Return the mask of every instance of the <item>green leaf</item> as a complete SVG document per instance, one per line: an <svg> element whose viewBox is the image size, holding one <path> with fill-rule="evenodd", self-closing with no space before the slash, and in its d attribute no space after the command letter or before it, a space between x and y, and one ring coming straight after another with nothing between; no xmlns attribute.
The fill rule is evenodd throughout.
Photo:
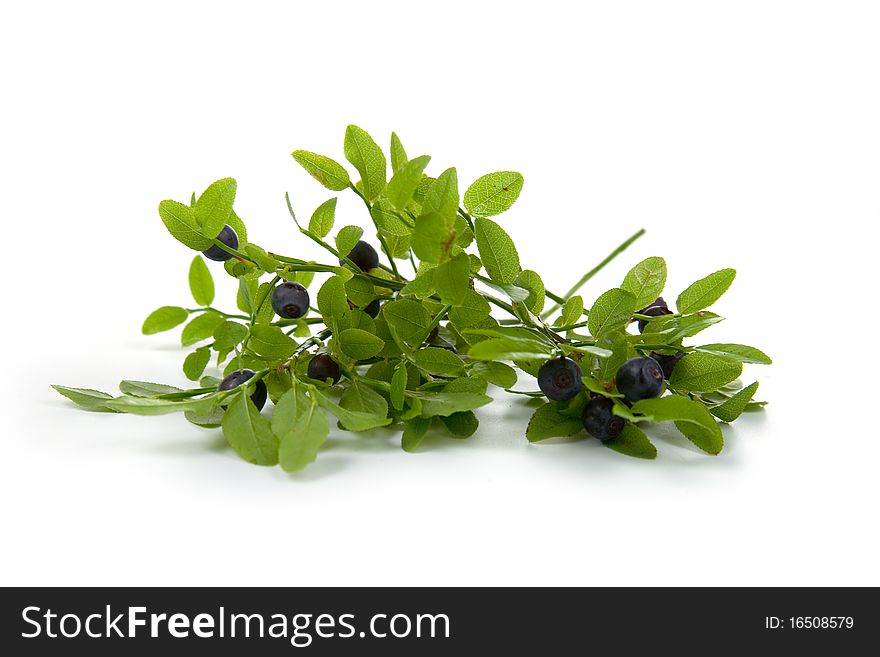
<svg viewBox="0 0 880 657"><path fill-rule="evenodd" d="M285 334L280 327L262 324L252 326L248 347L259 355L271 360L280 361L291 357L297 348L297 343Z"/></svg>
<svg viewBox="0 0 880 657"><path fill-rule="evenodd" d="M461 358L454 353L446 349L434 347L427 347L425 348L416 350L412 355L413 362L421 369L433 375L448 376L457 376L464 372L464 363Z"/></svg>
<svg viewBox="0 0 880 657"><path fill-rule="evenodd" d="M505 389L513 387L517 381L517 375L516 370L504 363L492 361L481 361L473 364L473 371L476 375L497 386Z"/></svg>
<svg viewBox="0 0 880 657"><path fill-rule="evenodd" d="M401 445L403 450L409 453L414 452L421 444L431 425L431 418L416 417L407 421L403 432Z"/></svg>
<svg viewBox="0 0 880 657"><path fill-rule="evenodd" d="M442 259L444 254L451 248L450 241L450 229L444 218L436 212L431 212L420 216L416 219L411 241L412 248L418 258L424 262L433 263L439 263Z"/></svg>
<svg viewBox="0 0 880 657"><path fill-rule="evenodd" d="M181 342L182 346L189 346L205 339L212 337L214 332L219 325L224 321L222 315L216 312L209 311L197 315L184 327L181 336Z"/></svg>
<svg viewBox="0 0 880 657"><path fill-rule="evenodd" d="M207 366L211 356L209 347L202 347L188 354L183 363L183 371L186 377L190 380L195 381L199 379Z"/></svg>
<svg viewBox="0 0 880 657"><path fill-rule="evenodd" d="M341 257L346 257L352 250L361 238L364 232L362 228L352 225L347 225L340 229L336 237L336 242L337 250Z"/></svg>
<svg viewBox="0 0 880 657"><path fill-rule="evenodd" d="M149 416L162 415L177 412L192 412L198 415L206 415L216 406L215 399L209 398L178 400L171 400L125 396L121 396L105 402L107 407L117 411L132 414Z"/></svg>
<svg viewBox="0 0 880 657"><path fill-rule="evenodd" d="M620 288L613 288L603 294L597 299L589 313L588 320L588 326L590 333L594 336L599 337L606 333L623 329L630 320L634 311L638 309L637 299L630 293Z"/></svg>
<svg viewBox="0 0 880 657"><path fill-rule="evenodd" d="M521 270L518 253L512 239L498 224L488 218L478 218L475 223L475 236L481 260L490 278L494 281L501 284L509 284L514 282Z"/></svg>
<svg viewBox="0 0 880 657"><path fill-rule="evenodd" d="M470 273L470 261L468 255L464 251L453 258L437 266L434 270L434 285L444 304L455 305L461 303L469 291Z"/></svg>
<svg viewBox="0 0 880 657"><path fill-rule="evenodd" d="M715 420L703 404L680 395L674 394L662 397L637 401L632 407L632 413L644 415L644 421L660 422L673 421L682 433L698 447L711 454L718 454L723 446L723 436L720 428ZM683 429L684 425L692 425Z"/></svg>
<svg viewBox="0 0 880 657"><path fill-rule="evenodd" d="M386 303L383 307L382 314L397 341L406 349L411 350L420 346L429 329L432 319L424 305L411 299L398 299Z"/></svg>
<svg viewBox="0 0 880 657"><path fill-rule="evenodd" d="M213 279L210 271L201 255L196 255L191 264L189 271L189 284L192 295L196 303L201 306L208 306L213 302L215 291Z"/></svg>
<svg viewBox="0 0 880 657"><path fill-rule="evenodd" d="M515 281L516 285L528 291L528 296L523 301L527 308L536 315L540 314L543 309L545 302L545 286L541 278L538 273L531 270L523 270L517 277Z"/></svg>
<svg viewBox="0 0 880 657"><path fill-rule="evenodd" d="M584 307L583 298L579 295L575 295L567 300L563 306L560 317L555 324L561 326L569 326L580 322L583 314Z"/></svg>
<svg viewBox="0 0 880 657"><path fill-rule="evenodd" d="M684 314L692 313L708 307L714 303L725 293L732 283L736 275L736 270L728 268L720 270L694 283L681 293L677 301L677 308L679 313Z"/></svg>
<svg viewBox="0 0 880 657"><path fill-rule="evenodd" d="M340 398L339 405L346 410L366 414L376 415L385 418L388 414L388 405L384 397L366 384L359 381L354 381L345 390Z"/></svg>
<svg viewBox="0 0 880 657"><path fill-rule="evenodd" d="M237 184L234 178L225 178L212 183L198 199L194 207L195 218L203 234L208 237L213 238L217 236L228 222L232 212L232 208L236 193Z"/></svg>
<svg viewBox="0 0 880 657"><path fill-rule="evenodd" d="M630 293L636 298L636 308L642 308L655 301L661 294L665 286L667 275L666 261L660 257L649 257L638 264L629 271L620 288Z"/></svg>
<svg viewBox="0 0 880 657"><path fill-rule="evenodd" d="M548 358L552 353L552 349L542 342L526 340L518 340L510 338L493 338L473 344L469 349L468 356L474 360L492 361L505 360L527 360Z"/></svg>
<svg viewBox="0 0 880 657"><path fill-rule="evenodd" d="M57 392L79 406L87 410L99 412L117 412L107 406L106 402L114 398L105 392L89 389L67 387L53 384L51 387Z"/></svg>
<svg viewBox="0 0 880 657"><path fill-rule="evenodd" d="M484 217L497 215L509 209L517 199L522 189L523 183L523 177L520 173L508 171L489 173L477 179L466 191L464 197L464 204L469 213L478 217Z"/></svg>
<svg viewBox="0 0 880 657"><path fill-rule="evenodd" d="M401 363L395 370L390 383L390 397L393 408L399 411L403 410L405 399L405 392L408 381L408 373L405 363Z"/></svg>
<svg viewBox="0 0 880 657"><path fill-rule="evenodd" d="M311 393L318 403L323 407L335 415L344 428L348 430L357 432L364 431L379 427L386 426L392 422L391 418L384 417L377 414L349 410L337 404L320 390L316 390Z"/></svg>
<svg viewBox="0 0 880 657"><path fill-rule="evenodd" d="M181 392L182 390L174 386L149 382L132 380L123 380L119 385L119 390L124 394L139 397L143 397L147 398L156 396Z"/></svg>
<svg viewBox="0 0 880 657"><path fill-rule="evenodd" d="M213 239L205 236L202 232L196 220L194 208L171 200L164 200L159 205L158 209L161 220L173 237L188 247L198 251L203 251L213 246Z"/></svg>
<svg viewBox="0 0 880 657"><path fill-rule="evenodd" d="M661 316L648 322L643 333L643 339L656 342L658 334L668 344L673 343L686 337L692 336L713 325L723 321L723 317L709 311L702 311L694 314L677 317Z"/></svg>
<svg viewBox="0 0 880 657"><path fill-rule="evenodd" d="M227 442L238 454L244 460L257 465L276 465L279 459L279 440L272 431L270 421L261 415L245 389L233 394L222 420L222 429Z"/></svg>
<svg viewBox="0 0 880 657"><path fill-rule="evenodd" d="M435 213L443 218L445 226L449 227L453 224L459 208L459 198L457 172L455 168L451 167L443 172L430 186L422 203L422 215Z"/></svg>
<svg viewBox="0 0 880 657"><path fill-rule="evenodd" d="M392 132L391 137L390 150L392 169L393 173L397 171L408 162L407 154L398 136L395 132Z"/></svg>
<svg viewBox="0 0 880 657"><path fill-rule="evenodd" d="M334 225L335 219L335 212L337 204L337 197L333 197L318 206L311 216L309 223L309 231L320 238L326 237L331 231Z"/></svg>
<svg viewBox="0 0 880 657"><path fill-rule="evenodd" d="M361 176L361 180L364 196L371 201L377 198L384 188L386 183L386 159L380 148L367 132L355 125L349 125L346 130L344 144L344 151L346 159L355 167Z"/></svg>
<svg viewBox="0 0 880 657"><path fill-rule="evenodd" d="M383 340L364 330L355 328L351 328L343 331L337 336L340 348L345 355L355 360L365 360L373 357L379 354L385 346Z"/></svg>
<svg viewBox="0 0 880 657"><path fill-rule="evenodd" d="M213 336L214 338L214 349L218 351L222 350L231 349L236 345L242 342L248 334L247 328L243 325L232 321L225 321L215 329Z"/></svg>
<svg viewBox="0 0 880 657"><path fill-rule="evenodd" d="M397 169L385 189L384 194L394 207L400 210L404 210L412 199L413 194L421 181L423 172L430 161L431 157L426 155L414 159L406 163L401 168Z"/></svg>
<svg viewBox="0 0 880 657"><path fill-rule="evenodd" d="M761 364L771 365L772 361L770 357L760 350L754 347L738 344L722 344L708 344L696 348L697 351L708 353L724 357L744 363Z"/></svg>
<svg viewBox="0 0 880 657"><path fill-rule="evenodd" d="M301 470L316 459L317 453L329 435L329 423L326 415L318 409L317 403L310 400L298 389L291 389L284 393L276 405L271 424L272 431L279 440L279 461L282 468L289 473Z"/></svg>
<svg viewBox="0 0 880 657"><path fill-rule="evenodd" d="M652 444L644 432L632 423L627 423L619 435L607 441L603 442L604 446L625 455L645 459L654 459L657 455L656 447Z"/></svg>
<svg viewBox="0 0 880 657"><path fill-rule="evenodd" d="M489 304L483 296L473 290L467 289L463 295L461 302L453 306L448 315L453 324L460 329L477 325L489 317L491 310Z"/></svg>
<svg viewBox="0 0 880 657"><path fill-rule="evenodd" d="M545 403L536 410L529 422L526 432L526 436L530 442L536 442L555 437L567 437L578 433L583 430L583 424L580 418L573 418L562 415L552 403Z"/></svg>
<svg viewBox="0 0 880 657"><path fill-rule="evenodd" d="M317 297L317 303L320 313L326 318L340 318L349 310L344 281L338 276L334 275L327 279L318 292Z"/></svg>
<svg viewBox="0 0 880 657"><path fill-rule="evenodd" d="M248 276L239 278L239 286L236 300L237 306L241 311L250 314L255 311L255 302L259 284L256 276Z"/></svg>
<svg viewBox="0 0 880 657"><path fill-rule="evenodd" d="M458 412L474 410L491 402L492 398L484 394L469 392L413 392L409 394L422 402L422 417L429 417L440 416L445 417Z"/></svg>
<svg viewBox="0 0 880 657"><path fill-rule="evenodd" d="M759 386L759 382L755 382L741 390L721 404L710 408L710 412L724 422L732 422L738 418L747 408Z"/></svg>
<svg viewBox="0 0 880 657"><path fill-rule="evenodd" d="M694 352L686 355L676 364L669 381L670 386L681 392L710 392L715 390L739 377L743 369L742 363L730 359L706 353Z"/></svg>
<svg viewBox="0 0 880 657"><path fill-rule="evenodd" d="M357 307L363 308L370 304L377 296L374 284L370 280L359 277L354 277L344 284L346 294L348 299Z"/></svg>
<svg viewBox="0 0 880 657"><path fill-rule="evenodd" d="M479 421L476 416L472 411L456 412L446 417L440 417L447 429L454 437L461 438L466 438L472 436L479 429Z"/></svg>
<svg viewBox="0 0 880 657"><path fill-rule="evenodd" d="M292 153L293 158L313 177L326 188L335 191L346 189L350 184L349 174L342 166L331 158L304 150L297 150Z"/></svg>
<svg viewBox="0 0 880 657"><path fill-rule="evenodd" d="M172 306L163 306L152 312L145 320L142 326L142 332L145 336L169 330L185 322L189 315L188 311L184 308Z"/></svg>
<svg viewBox="0 0 880 657"><path fill-rule="evenodd" d="M271 256L261 247L252 243L247 243L242 248L246 255L264 271L269 273L273 273L282 265L278 260Z"/></svg>

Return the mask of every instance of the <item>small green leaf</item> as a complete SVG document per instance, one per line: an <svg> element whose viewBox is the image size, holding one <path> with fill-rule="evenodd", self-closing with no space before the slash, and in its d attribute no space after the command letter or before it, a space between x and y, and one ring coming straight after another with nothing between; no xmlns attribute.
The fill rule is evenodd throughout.
<svg viewBox="0 0 880 657"><path fill-rule="evenodd" d="M427 347L425 348L416 350L412 355L413 362L421 369L433 375L448 376L456 376L462 374L464 369L464 363L461 358L454 353L446 349L434 347Z"/></svg>
<svg viewBox="0 0 880 657"><path fill-rule="evenodd" d="M395 370L391 380L390 397L392 405L396 410L401 411L404 407L406 386L408 381L408 376L407 369L404 363L401 363Z"/></svg>
<svg viewBox="0 0 880 657"><path fill-rule="evenodd" d="M491 310L489 304L483 296L473 290L467 289L463 295L461 302L453 306L449 313L449 319L457 328L462 329L477 325L489 317Z"/></svg>
<svg viewBox="0 0 880 657"><path fill-rule="evenodd" d="M284 393L276 406L273 416L271 427L279 442L279 463L286 472L295 472L301 470L316 459L317 453L329 434L329 423L326 415L318 409L317 403L310 400L299 390L291 389Z"/></svg>
<svg viewBox="0 0 880 657"><path fill-rule="evenodd" d="M636 308L643 308L657 299L664 289L667 276L667 270L665 260L660 257L649 257L638 264L629 271L620 288L630 293L636 298Z"/></svg>
<svg viewBox="0 0 880 657"><path fill-rule="evenodd" d="M67 387L53 384L51 387L57 392L79 406L87 410L99 412L117 412L107 406L106 402L114 398L105 392L89 389Z"/></svg>
<svg viewBox="0 0 880 657"><path fill-rule="evenodd" d="M408 162L407 154L398 136L395 132L392 132L391 137L390 150L392 169L393 173L397 171Z"/></svg>
<svg viewBox="0 0 880 657"><path fill-rule="evenodd" d="M681 392L710 392L715 390L739 377L743 369L742 363L708 353L694 352L686 355L676 364L669 381L670 386Z"/></svg>
<svg viewBox="0 0 880 657"><path fill-rule="evenodd" d="M122 396L107 401L106 406L114 410L125 413L149 416L162 415L177 412L192 412L200 415L209 414L216 404L215 400L211 398L176 400Z"/></svg>
<svg viewBox="0 0 880 657"><path fill-rule="evenodd" d="M398 299L386 303L383 307L382 314L397 341L406 349L411 350L418 347L428 332L432 318L422 303L409 299Z"/></svg>
<svg viewBox="0 0 880 657"><path fill-rule="evenodd" d="M772 361L770 357L760 350L754 347L738 344L708 344L696 348L697 351L713 354L746 363L771 365Z"/></svg>
<svg viewBox="0 0 880 657"><path fill-rule="evenodd" d="M725 293L732 283L736 275L736 270L727 268L720 270L694 283L681 293L677 301L677 308L679 313L684 314L692 313L708 307L714 303Z"/></svg>
<svg viewBox="0 0 880 657"><path fill-rule="evenodd" d="M390 424L392 419L375 414L349 410L337 404L320 390L315 390L311 395L316 399L320 405L335 415L345 429L356 432L365 431Z"/></svg>
<svg viewBox="0 0 880 657"><path fill-rule="evenodd" d="M229 445L246 461L259 465L276 465L278 461L279 441L271 429L270 421L261 415L251 400L248 391L243 389L233 395L222 420L223 433Z"/></svg>
<svg viewBox="0 0 880 657"><path fill-rule="evenodd" d="M181 342L182 346L189 346L205 339L212 337L214 332L219 325L224 321L222 315L213 311L209 311L197 315L184 327L181 336Z"/></svg>
<svg viewBox="0 0 880 657"><path fill-rule="evenodd" d="M613 288L603 294L597 299L589 313L588 320L588 326L590 333L594 336L599 337L606 333L622 329L630 321L632 314L638 307L637 299L630 293L620 288Z"/></svg>
<svg viewBox="0 0 880 657"><path fill-rule="evenodd" d="M616 437L604 442L604 446L625 455L645 459L654 459L657 455L656 447L652 444L644 432L635 425L629 422Z"/></svg>
<svg viewBox="0 0 880 657"><path fill-rule="evenodd" d="M541 278L538 273L531 270L523 270L517 277L515 281L516 285L528 291L528 296L523 301L527 308L536 315L539 315L543 309L545 302L545 286Z"/></svg>
<svg viewBox="0 0 880 657"><path fill-rule="evenodd" d="M142 332L145 336L169 330L185 322L189 315L188 311L184 308L171 306L163 306L152 312L145 320L142 326Z"/></svg>
<svg viewBox="0 0 880 657"><path fill-rule="evenodd" d="M210 271L201 255L196 255L191 264L189 271L189 284L192 295L196 303L201 306L208 306L213 302L215 291L213 279Z"/></svg>
<svg viewBox="0 0 880 657"><path fill-rule="evenodd" d="M662 397L637 401L632 407L632 412L643 415L645 421L661 422L674 421L681 432L698 447L711 454L718 454L723 446L723 436L720 428L715 420L703 404L680 395L674 394ZM681 422L693 426L682 428Z"/></svg>
<svg viewBox="0 0 880 657"><path fill-rule="evenodd" d="M332 230L335 220L335 212L337 204L337 198L333 197L318 206L311 216L309 224L309 231L320 238L326 237Z"/></svg>
<svg viewBox="0 0 880 657"><path fill-rule="evenodd" d="M355 360L365 360L373 357L379 354L385 346L383 340L364 330L353 328L342 331L337 337L340 348L345 355Z"/></svg>
<svg viewBox="0 0 880 657"><path fill-rule="evenodd" d="M268 325L258 324L252 326L248 346L252 350L259 355L271 360L280 361L288 358L296 351L297 343L283 332L280 327Z"/></svg>
<svg viewBox="0 0 880 657"><path fill-rule="evenodd" d="M362 228L352 225L347 225L340 229L336 237L336 245L341 258L349 254L361 238L364 232Z"/></svg>
<svg viewBox="0 0 880 657"><path fill-rule="evenodd" d="M412 199L413 194L421 181L424 170L430 161L430 156L425 155L409 161L395 172L385 189L384 194L394 207L400 210L404 210Z"/></svg>
<svg viewBox="0 0 880 657"><path fill-rule="evenodd" d="M359 381L354 381L345 390L340 398L339 405L346 410L365 414L369 414L385 418L388 413L388 405L384 397L364 383Z"/></svg>
<svg viewBox="0 0 880 657"><path fill-rule="evenodd" d="M473 364L473 370L474 374L499 387L506 389L511 388L516 384L518 377L515 369L504 363L492 361L481 361Z"/></svg>
<svg viewBox="0 0 880 657"><path fill-rule="evenodd" d="M338 276L330 276L325 282L319 290L317 296L317 303L320 313L326 318L334 318L339 319L349 310L344 281Z"/></svg>
<svg viewBox="0 0 880 657"><path fill-rule="evenodd" d="M198 199L194 207L195 218L203 234L208 237L213 238L217 236L228 222L232 212L232 208L236 193L237 184L234 178L225 178L212 183Z"/></svg>
<svg viewBox="0 0 880 657"><path fill-rule="evenodd" d="M491 402L492 398L484 394L469 392L413 392L409 394L422 402L422 417L447 416L459 412L474 410Z"/></svg>
<svg viewBox="0 0 880 657"><path fill-rule="evenodd" d="M359 277L354 277L344 284L345 290L347 297L353 304L359 308L363 308L369 305L377 296L374 284L370 280Z"/></svg>
<svg viewBox="0 0 880 657"><path fill-rule="evenodd" d="M313 177L326 188L335 191L346 189L350 184L350 178L348 172L338 163L331 158L304 150L297 150L292 153L293 158Z"/></svg>
<svg viewBox="0 0 880 657"><path fill-rule="evenodd" d="M436 214L443 218L444 224L447 228L453 225L459 206L459 198L457 172L455 168L451 167L445 171L432 182L422 202L422 214Z"/></svg>
<svg viewBox="0 0 880 657"><path fill-rule="evenodd" d="M759 386L759 382L755 382L741 390L721 404L710 408L710 412L724 422L732 422L738 418L747 408Z"/></svg>
<svg viewBox="0 0 880 657"><path fill-rule="evenodd" d="M481 260L490 278L497 283L504 284L514 283L521 269L518 253L512 239L498 224L488 218L478 218L475 223L475 236Z"/></svg>
<svg viewBox="0 0 880 657"><path fill-rule="evenodd" d="M384 188L386 183L386 159L380 148L367 132L355 125L349 125L346 130L344 144L344 151L346 159L355 167L361 176L361 180L364 196L371 201L377 198Z"/></svg>
<svg viewBox="0 0 880 657"><path fill-rule="evenodd" d="M119 385L119 390L124 394L133 396L146 398L175 393L183 391L181 389L174 386L149 382L132 380L123 380Z"/></svg>
<svg viewBox="0 0 880 657"><path fill-rule="evenodd" d="M473 435L479 429L479 421L476 416L472 411L465 411L454 413L445 417L440 417L443 423L451 434L457 438L467 438Z"/></svg>
<svg viewBox="0 0 880 657"><path fill-rule="evenodd" d="M418 258L424 262L431 263L438 263L443 259L443 255L450 249L450 229L444 218L436 212L431 212L420 216L416 219L411 241L412 248Z"/></svg>
<svg viewBox="0 0 880 657"><path fill-rule="evenodd" d="M583 298L579 295L575 295L566 301L562 309L560 317L556 323L559 326L569 326L580 322L583 314L584 307Z"/></svg>
<svg viewBox="0 0 880 657"><path fill-rule="evenodd" d="M470 274L470 261L467 254L463 252L453 258L437 266L434 270L434 285L443 303L452 305L461 304L469 290Z"/></svg>
<svg viewBox="0 0 880 657"><path fill-rule="evenodd" d="M431 418L415 417L406 422L402 437L402 441L401 445L403 450L409 453L414 452L421 444L431 425Z"/></svg>
<svg viewBox="0 0 880 657"><path fill-rule="evenodd" d="M203 251L213 246L213 239L205 236L198 225L193 208L171 200L164 200L159 205L159 214L162 221L173 237L188 247L198 251Z"/></svg>
<svg viewBox="0 0 880 657"><path fill-rule="evenodd" d="M526 432L526 436L530 442L536 442L555 437L567 437L578 433L583 430L583 424L580 418L573 418L562 415L552 403L545 403L536 410L529 422Z"/></svg>
<svg viewBox="0 0 880 657"><path fill-rule="evenodd" d="M188 354L183 363L183 371L186 377L190 380L195 381L199 379L207 366L211 356L209 347L202 347Z"/></svg>
<svg viewBox="0 0 880 657"><path fill-rule="evenodd" d="M282 265L279 261L267 253L264 249L253 243L247 243L242 248L246 255L264 271L269 273L273 273Z"/></svg>
<svg viewBox="0 0 880 657"><path fill-rule="evenodd" d="M510 338L493 338L473 344L469 350L468 355L471 359L487 361L510 360L517 361L521 360L544 359L552 355L552 349L542 342L525 340L517 340Z"/></svg>
<svg viewBox="0 0 880 657"><path fill-rule="evenodd" d="M246 327L239 323L231 321L225 321L215 329L213 336L214 338L214 349L218 351L232 348L243 341L247 337L248 331Z"/></svg>
<svg viewBox="0 0 880 657"><path fill-rule="evenodd" d="M518 197L522 189L523 183L523 177L520 173L508 171L489 173L477 179L466 191L464 195L464 203L467 210L474 216L483 217L493 216L502 213L511 207Z"/></svg>

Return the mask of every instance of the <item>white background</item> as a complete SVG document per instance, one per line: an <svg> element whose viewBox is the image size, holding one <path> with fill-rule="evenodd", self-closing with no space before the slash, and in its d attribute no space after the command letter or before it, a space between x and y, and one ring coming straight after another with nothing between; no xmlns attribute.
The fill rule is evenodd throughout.
<svg viewBox="0 0 880 657"><path fill-rule="evenodd" d="M555 584L880 585L878 561L877 300L877 224L880 213L880 11L871 2L508 2L152 3L40 2L9 4L0 23L0 171L2 178L3 366L0 467L0 584L284 584ZM190 304L185 275L192 255L165 232L155 210L161 198L185 199L217 178L234 175L240 184L236 205L255 242L291 255L324 258L295 232L283 204L286 189L303 217L330 195L291 161L290 150L304 147L342 160L343 128L353 121L385 144L394 128L412 156L431 153L433 173L455 164L464 186L483 172L521 170L527 182L519 201L501 220L519 245L523 265L540 270L551 289L562 290L641 226L649 233L585 289L587 302L619 282L630 265L651 254L668 258L670 299L691 281L726 265L739 269L739 278L716 309L729 318L705 337L758 345L775 357L774 367L747 369L772 405L726 429L723 455L707 457L661 428L654 433L661 454L655 463L625 458L593 442L529 445L522 436L530 409L506 397L481 413L481 430L470 441L431 440L419 454L402 453L397 435L380 432L362 437L335 432L316 464L298 476L247 465L226 448L218 431L199 430L178 417L144 418L83 413L49 389L50 382L112 390L123 377L183 384L176 333L141 337L140 322L159 304ZM341 195L337 224L368 221L358 199ZM218 270L220 305L229 306L233 286Z"/></svg>

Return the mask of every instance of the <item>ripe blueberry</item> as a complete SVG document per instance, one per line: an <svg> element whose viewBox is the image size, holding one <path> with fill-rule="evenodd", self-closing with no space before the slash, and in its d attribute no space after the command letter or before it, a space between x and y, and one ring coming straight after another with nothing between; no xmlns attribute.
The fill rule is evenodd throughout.
<svg viewBox="0 0 880 657"><path fill-rule="evenodd" d="M249 369L243 369L231 373L224 378L218 386L218 390L223 391L231 390L245 383L253 377L255 373ZM267 389L264 382L261 380L256 383L254 391L251 396L252 401L259 411L261 410L267 401Z"/></svg>
<svg viewBox="0 0 880 657"><path fill-rule="evenodd" d="M657 397L662 392L664 377L660 364L652 358L644 357L636 357L625 362L618 370L616 374L616 383L618 391L623 394L626 401L630 403L649 398Z"/></svg>
<svg viewBox="0 0 880 657"><path fill-rule="evenodd" d="M654 352L650 352L650 357L657 361L660 365L665 379L669 379L676 364L682 359L685 354L682 350L673 355L665 355Z"/></svg>
<svg viewBox="0 0 880 657"><path fill-rule="evenodd" d="M665 301L662 297L658 297L654 302L647 307L637 312L637 314L646 315L654 317L673 314ZM642 333L650 320L638 319L638 329L640 333Z"/></svg>
<svg viewBox="0 0 880 657"><path fill-rule="evenodd" d="M349 259L364 272L367 272L374 268L378 267L379 261L378 253L370 244L364 241L358 241L357 243L348 255ZM340 260L340 265L344 262Z"/></svg>
<svg viewBox="0 0 880 657"><path fill-rule="evenodd" d="M591 399L584 408L582 418L585 429L593 437L604 442L618 436L626 424L626 420L613 414L613 402L607 398L599 396Z"/></svg>
<svg viewBox="0 0 880 657"><path fill-rule="evenodd" d="M325 381L330 378L333 383L337 383L341 377L341 371L338 363L326 354L318 354L311 359L308 365L307 372L308 377L316 380Z"/></svg>
<svg viewBox="0 0 880 657"><path fill-rule="evenodd" d="M576 362L563 356L545 362L539 369L537 378L539 387L549 400L564 401L572 398L578 394L582 388L582 370Z"/></svg>
<svg viewBox="0 0 880 657"><path fill-rule="evenodd" d="M239 245L238 237L234 230L229 225L225 225L219 234L217 235L217 239L228 247L233 249L237 249ZM211 260L220 262L228 260L234 256L216 245L214 245L202 252L204 256Z"/></svg>
<svg viewBox="0 0 880 657"><path fill-rule="evenodd" d="M287 319L297 319L305 315L308 310L310 302L309 294L305 287L298 283L287 281L278 285L273 291L271 299L272 309L281 317Z"/></svg>

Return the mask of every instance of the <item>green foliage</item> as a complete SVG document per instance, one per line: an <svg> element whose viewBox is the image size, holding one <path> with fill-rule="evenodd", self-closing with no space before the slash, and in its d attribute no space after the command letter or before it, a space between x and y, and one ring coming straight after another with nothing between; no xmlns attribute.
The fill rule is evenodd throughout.
<svg viewBox="0 0 880 657"><path fill-rule="evenodd" d="M234 256L219 265L196 255L189 264L188 287L197 307L164 306L149 314L141 329L147 336L183 325L179 342L190 349L183 360L182 376L193 383L189 388L137 380L122 380L118 397L93 389L52 386L61 395L87 411L144 415L179 413L195 425L223 433L229 446L247 462L298 472L319 457L333 430L401 432L401 447L408 452L422 451L433 426L437 437L463 439L480 433L481 408L490 403L489 384L505 389L504 402L535 405L524 435L534 444L550 438L584 437L581 413L592 394L613 400L613 412L627 422L619 435L603 444L611 450L635 458L654 459L658 452L642 428L651 423L670 422L692 443L711 455L721 451L724 439L718 422L733 422L744 412L762 409L765 403L754 399L759 383L743 387L739 378L745 365L772 363L769 356L756 347L733 343L685 344L701 331L722 321L722 316L708 310L733 283L734 269L721 269L682 291L673 314L651 318L641 334L635 330L636 313L663 293L668 271L663 257L648 257L627 272L620 286L604 292L589 309L578 289L644 232L630 237L564 295L554 293L535 269L523 268L511 235L491 218L509 210L522 191L523 176L507 170L479 177L461 195L456 168L431 173L429 155L409 158L398 136L392 132L388 156L362 128L349 125L342 151L361 177L355 183L337 160L304 150L293 151L293 159L326 188L356 195L357 206L365 205L376 233L348 224L336 230L336 196L318 205L301 234L329 254L322 261L282 255L248 241L246 225L233 209L237 186L234 178L219 179L187 204L167 199L159 204L160 219L174 238L199 252L217 244L215 237L226 223L235 230L240 242ZM675 366L663 396L626 405L616 386L616 374L623 361L654 352L685 355ZM546 401L533 378L547 360L562 354L579 362L584 390L566 402ZM274 287L284 279L309 287L310 312L297 320L277 318L269 300ZM361 239L373 244L385 259L368 273L340 261ZM237 279L233 310L215 308L216 272ZM316 353L325 353L338 365L340 374L318 381L307 376ZM231 391L218 390L222 377L243 368L254 371L253 379ZM271 402L262 413L250 398L264 383Z"/></svg>

